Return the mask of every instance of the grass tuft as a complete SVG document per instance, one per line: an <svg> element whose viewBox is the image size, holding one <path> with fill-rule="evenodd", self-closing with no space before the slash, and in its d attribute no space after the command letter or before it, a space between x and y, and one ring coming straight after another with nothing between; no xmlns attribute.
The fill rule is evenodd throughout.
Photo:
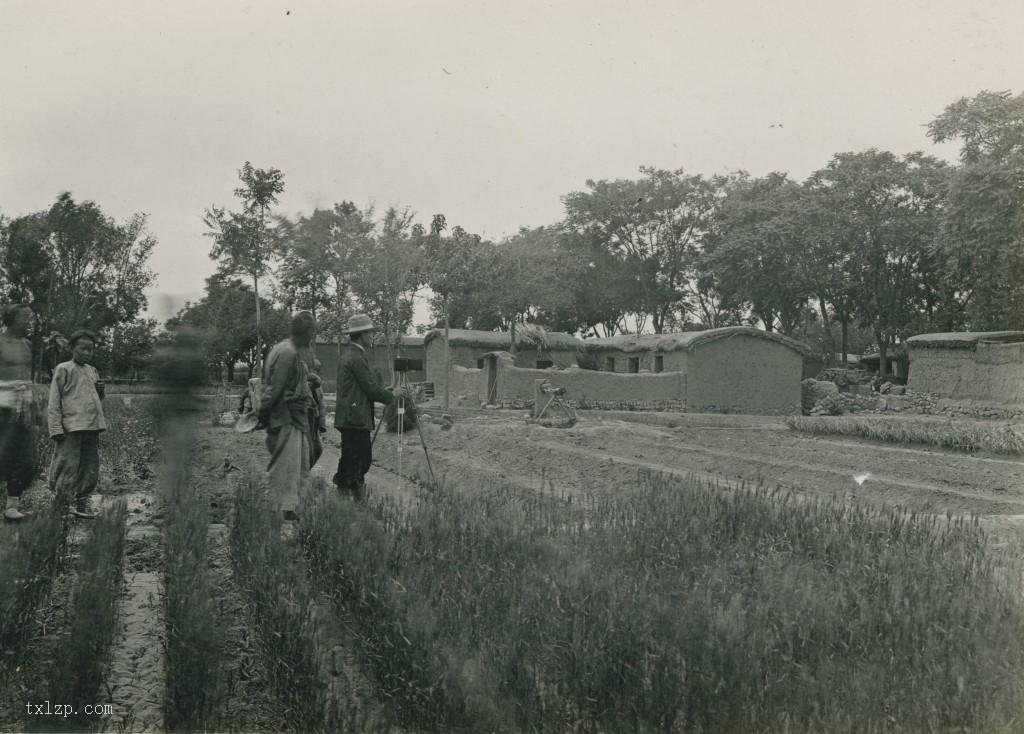
<svg viewBox="0 0 1024 734"><path fill-rule="evenodd" d="M925 445L971 452L986 452L1009 455L1024 455L1024 425L1019 424L972 421L952 421L920 420L872 416L868 417L788 417L787 424L790 428L801 432L819 435L842 435L859 437L891 443Z"/></svg>

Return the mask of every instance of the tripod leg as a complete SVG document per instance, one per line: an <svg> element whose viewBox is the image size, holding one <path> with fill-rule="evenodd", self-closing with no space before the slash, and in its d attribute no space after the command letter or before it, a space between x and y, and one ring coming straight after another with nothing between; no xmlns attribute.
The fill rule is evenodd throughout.
<svg viewBox="0 0 1024 734"><path fill-rule="evenodd" d="M417 421L417 427L419 435L424 452L427 464L432 487L436 488L436 480L432 468L426 443L424 437L421 425Z"/></svg>

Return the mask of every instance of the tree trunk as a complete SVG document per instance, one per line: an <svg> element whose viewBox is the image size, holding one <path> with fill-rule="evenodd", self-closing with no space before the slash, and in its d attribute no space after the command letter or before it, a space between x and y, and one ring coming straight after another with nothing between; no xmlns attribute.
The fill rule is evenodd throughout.
<svg viewBox="0 0 1024 734"><path fill-rule="evenodd" d="M449 305L446 298L445 305L445 325L444 329L445 343L445 374L444 403L446 411L450 406L450 391L449 387L451 371L451 364L449 316Z"/></svg>
<svg viewBox="0 0 1024 734"><path fill-rule="evenodd" d="M831 366L833 362L836 350L834 338L826 305L824 296L820 294L818 295L820 313L826 337L826 347L828 351L828 356L826 362L826 366Z"/></svg>
<svg viewBox="0 0 1024 734"><path fill-rule="evenodd" d="M226 360L225 364L227 375L227 379L229 383L234 383L234 364L233 360Z"/></svg>
<svg viewBox="0 0 1024 734"><path fill-rule="evenodd" d="M511 341L510 348L510 353L514 356L516 353L516 322L515 318L512 318L510 326L510 337Z"/></svg>
<svg viewBox="0 0 1024 734"><path fill-rule="evenodd" d="M261 320L261 311L258 287L258 279L254 274L253 278L256 307L256 335L257 373L262 376L262 362L263 364L262 347Z"/></svg>
<svg viewBox="0 0 1024 734"><path fill-rule="evenodd" d="M879 351L879 377L884 379L889 376L887 361L888 337L883 335L881 332L876 332L876 341Z"/></svg>
<svg viewBox="0 0 1024 734"><path fill-rule="evenodd" d="M847 314L843 312L840 319L841 325L841 338L842 364L845 368L848 363L848 349L849 337L848 333L849 325L849 318Z"/></svg>

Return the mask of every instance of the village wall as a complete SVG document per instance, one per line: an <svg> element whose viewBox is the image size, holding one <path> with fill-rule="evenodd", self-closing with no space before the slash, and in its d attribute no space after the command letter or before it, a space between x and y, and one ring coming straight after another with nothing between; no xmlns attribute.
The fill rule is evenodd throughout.
<svg viewBox="0 0 1024 734"><path fill-rule="evenodd" d="M614 358L614 373L629 373L630 359L638 359L640 372L655 372L656 364L656 357L662 357L662 372L676 371L685 372L688 354L685 349L680 349L665 351L644 350L630 351L614 349L587 349L587 345L584 341L584 350L590 352L595 359L601 371L612 371L607 369L607 358Z"/></svg>
<svg viewBox="0 0 1024 734"><path fill-rule="evenodd" d="M567 390L564 398L584 403L609 402L663 403L682 400L685 381L684 374L677 372L626 374L579 369L559 370L530 369L512 366L507 363L499 361L495 401L514 400L531 401L534 396L534 384L536 379L547 379L554 387L563 387Z"/></svg>
<svg viewBox="0 0 1024 734"><path fill-rule="evenodd" d="M982 343L977 344L976 350L960 348L912 348L911 353L912 366L908 384L908 390L958 400L971 400L990 403L1024 404L1024 343Z"/></svg>
<svg viewBox="0 0 1024 734"><path fill-rule="evenodd" d="M714 412L719 411L776 414L800 413L803 355L788 346L763 339L744 336L735 336L699 344L689 356L686 387L687 410Z"/></svg>
<svg viewBox="0 0 1024 734"><path fill-rule="evenodd" d="M945 397L957 397L965 388L965 383L975 380L975 362L973 350L962 348L949 349L945 348L910 348L911 365L907 386L910 391L933 394Z"/></svg>
<svg viewBox="0 0 1024 734"><path fill-rule="evenodd" d="M454 364L451 371L451 381L449 385L449 396L451 401L455 402L461 397L465 398L471 403L475 405L483 401L486 388L486 369L469 368ZM439 390L436 382L434 388L435 399L443 399L444 390L443 385Z"/></svg>

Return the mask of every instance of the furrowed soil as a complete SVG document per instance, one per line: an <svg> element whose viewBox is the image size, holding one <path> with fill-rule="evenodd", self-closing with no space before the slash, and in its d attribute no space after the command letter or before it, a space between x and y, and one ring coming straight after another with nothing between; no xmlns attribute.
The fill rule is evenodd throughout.
<svg viewBox="0 0 1024 734"><path fill-rule="evenodd" d="M570 428L552 428L527 423L524 410L462 411L454 413L454 425L446 430L427 418L421 427L434 474L443 487L468 492L507 487L524 491L579 495L629 489L641 473L661 473L716 481L725 487L763 485L810 498L840 498L881 504L923 513L976 515L992 522L999 531L1024 531L1024 461L920 447L907 447L842 436L814 436L791 431L779 418L759 416L580 411L578 424ZM403 435L400 478L397 435L381 429L374 446L374 467L366 477L369 491L399 502L415 502L424 490L416 482L429 476L419 433L414 428ZM246 462L263 471L266 459L262 433L238 434L222 428L209 434L224 451L225 461ZM333 428L325 436L325 451L312 473L330 482L340 454L338 434ZM438 417L443 410L424 404L421 410Z"/></svg>
<svg viewBox="0 0 1024 734"><path fill-rule="evenodd" d="M710 479L726 486L761 484L803 496L862 500L924 513L973 514L992 521L1000 530L1012 530L1024 516L1024 461L924 448L898 446L845 437L817 437L791 431L777 418L753 416L581 411L579 422L571 428L551 428L527 423L523 411L465 411L456 416L453 428L444 431L435 423L424 422L424 434L435 474L468 491L497 483L524 489L572 494L626 490L642 471ZM426 461L416 431L405 434L402 474L426 476ZM397 436L382 432L374 451L375 462L392 471L397 468Z"/></svg>

